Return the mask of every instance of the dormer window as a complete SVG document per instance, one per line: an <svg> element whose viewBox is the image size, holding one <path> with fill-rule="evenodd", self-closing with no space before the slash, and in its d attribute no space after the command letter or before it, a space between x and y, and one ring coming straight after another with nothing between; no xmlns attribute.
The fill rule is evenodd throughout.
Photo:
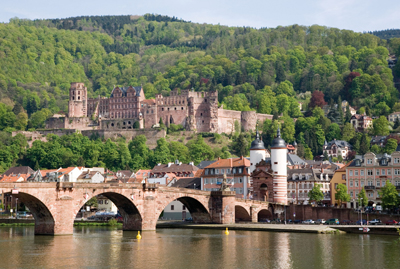
<svg viewBox="0 0 400 269"><path fill-rule="evenodd" d="M381 159L381 165L386 166L387 164L387 160L385 159Z"/></svg>
<svg viewBox="0 0 400 269"><path fill-rule="evenodd" d="M356 159L358 160L355 160L355 166L361 166L361 164L360 160Z"/></svg>

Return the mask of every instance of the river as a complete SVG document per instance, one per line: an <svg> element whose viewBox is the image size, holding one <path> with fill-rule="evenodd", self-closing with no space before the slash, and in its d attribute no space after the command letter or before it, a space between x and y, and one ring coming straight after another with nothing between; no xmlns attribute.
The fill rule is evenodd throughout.
<svg viewBox="0 0 400 269"><path fill-rule="evenodd" d="M373 235L362 235L348 234L342 235L237 231L231 230L229 235L225 235L223 230L159 229L155 232L143 232L141 241L136 239L137 232L125 232L116 228L83 227L75 228L72 236L34 236L34 227L2 227L0 231L0 268L185 268L364 268L400 268L400 237Z"/></svg>

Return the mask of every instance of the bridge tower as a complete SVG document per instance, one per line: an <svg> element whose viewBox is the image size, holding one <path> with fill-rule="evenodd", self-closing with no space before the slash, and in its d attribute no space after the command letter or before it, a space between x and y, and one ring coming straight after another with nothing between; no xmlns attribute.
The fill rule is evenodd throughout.
<svg viewBox="0 0 400 269"><path fill-rule="evenodd" d="M271 149L271 168L273 172L273 180L274 202L278 203L287 204L287 147L285 141L281 137L280 130L278 127L277 136L272 142Z"/></svg>

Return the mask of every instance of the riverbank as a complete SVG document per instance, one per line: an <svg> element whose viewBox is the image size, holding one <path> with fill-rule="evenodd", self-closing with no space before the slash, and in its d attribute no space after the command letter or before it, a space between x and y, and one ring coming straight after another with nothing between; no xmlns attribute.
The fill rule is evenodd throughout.
<svg viewBox="0 0 400 269"><path fill-rule="evenodd" d="M245 223L229 224L198 224L179 222L158 222L156 228L170 228L193 229L212 229L223 230L227 228L231 230L259 231L282 232L312 233L324 234L343 233L344 232L334 228L328 226L322 225L310 225L276 224Z"/></svg>
<svg viewBox="0 0 400 269"><path fill-rule="evenodd" d="M367 226L353 225L324 225L284 224L273 224L251 223L222 224L196 224L184 222L157 222L157 228L170 228L193 229L213 229L222 230L226 228L233 230L259 231L280 232L312 233L325 234L355 233L358 234L375 234L384 235L399 236L399 227L383 225L371 225Z"/></svg>
<svg viewBox="0 0 400 269"><path fill-rule="evenodd" d="M114 227L112 226L118 227L123 225L122 222L112 221L113 220L107 221L95 221L79 220L75 220L74 222L74 226L103 226ZM0 219L0 227L2 226L6 227L23 226L34 226L35 224L35 220L33 219Z"/></svg>

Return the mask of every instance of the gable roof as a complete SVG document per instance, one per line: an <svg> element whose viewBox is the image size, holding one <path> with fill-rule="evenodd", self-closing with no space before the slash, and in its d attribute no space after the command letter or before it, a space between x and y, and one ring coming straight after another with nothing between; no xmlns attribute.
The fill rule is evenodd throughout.
<svg viewBox="0 0 400 269"><path fill-rule="evenodd" d="M5 172L2 174L8 176L14 174L14 175L23 174L33 174L35 171L28 166L20 166L16 167L12 167L10 168Z"/></svg>
<svg viewBox="0 0 400 269"><path fill-rule="evenodd" d="M291 165L306 165L307 163L297 155L295 154L287 154L287 160L290 166Z"/></svg>
<svg viewBox="0 0 400 269"><path fill-rule="evenodd" d="M196 186L196 189L200 189L201 185L201 178L196 178L191 177L189 178L181 178L171 185L171 187L183 188L187 188L194 189ZM195 184L197 185L194 185Z"/></svg>
<svg viewBox="0 0 400 269"><path fill-rule="evenodd" d="M170 173L189 172L194 172L198 170L199 168L191 164L178 164L172 163L174 164L162 164L154 166L154 167L151 171L152 174L157 173Z"/></svg>
<svg viewBox="0 0 400 269"><path fill-rule="evenodd" d="M222 159L218 160L215 162L206 167L207 168L216 168L235 167L241 167L243 166L250 167L250 162L247 158L239 157L241 158L236 158Z"/></svg>
<svg viewBox="0 0 400 269"><path fill-rule="evenodd" d="M327 149L331 149L332 146L335 145L339 148L349 147L347 148L351 149L352 148L351 143L350 145L347 141L341 140L334 140L330 141L327 145Z"/></svg>
<svg viewBox="0 0 400 269"><path fill-rule="evenodd" d="M110 97L114 97L114 92L116 89L120 89L122 92L122 97L126 97L127 96L127 92L130 88L134 89L136 95L134 96L140 97L142 93L142 87L140 86L129 86L127 87L115 87L112 92Z"/></svg>

